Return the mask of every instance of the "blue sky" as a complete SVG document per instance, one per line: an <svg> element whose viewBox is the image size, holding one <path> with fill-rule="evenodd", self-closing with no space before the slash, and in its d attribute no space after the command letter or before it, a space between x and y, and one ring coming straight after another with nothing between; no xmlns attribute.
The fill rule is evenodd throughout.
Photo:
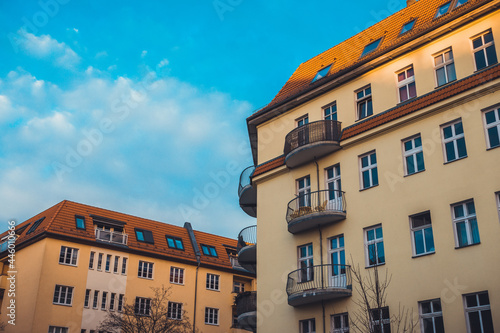
<svg viewBox="0 0 500 333"><path fill-rule="evenodd" d="M0 227L5 230L8 219L20 222L65 199L179 225L189 220L196 229L234 238L243 227L256 223L239 208L237 194L239 172L252 163L245 120L252 112L268 103L279 90L300 63L335 45L405 6L405 0L373 1L263 1L259 0L109 1L86 1L64 0L18 1L0 0Z"/></svg>

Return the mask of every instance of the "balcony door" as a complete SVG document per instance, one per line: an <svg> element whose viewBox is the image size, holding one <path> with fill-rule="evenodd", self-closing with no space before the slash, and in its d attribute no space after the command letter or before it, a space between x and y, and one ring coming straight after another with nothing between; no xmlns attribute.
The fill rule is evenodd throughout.
<svg viewBox="0 0 500 333"><path fill-rule="evenodd" d="M299 282L303 283L304 282L311 281L314 279L313 262L313 248L312 244L307 244L298 248L298 253L299 259L298 257L299 275Z"/></svg>
<svg viewBox="0 0 500 333"><path fill-rule="evenodd" d="M308 124L308 115L296 120L296 127L300 128L297 133L298 137L298 147L305 145L309 143L309 127L307 126L303 126Z"/></svg>
<svg viewBox="0 0 500 333"><path fill-rule="evenodd" d="M327 209L337 211L344 211L343 202L342 203L341 182L340 165L336 165L327 169L326 170L326 179L328 192L327 197L328 195L328 200Z"/></svg>
<svg viewBox="0 0 500 333"><path fill-rule="evenodd" d="M344 236L342 235L340 236L334 237L329 240L329 258L331 266L329 277L329 288L347 288L346 268L344 242Z"/></svg>
<svg viewBox="0 0 500 333"><path fill-rule="evenodd" d="M298 208L303 207L310 207L311 205L311 195L310 176L306 176L297 180L297 195L299 199L298 200Z"/></svg>

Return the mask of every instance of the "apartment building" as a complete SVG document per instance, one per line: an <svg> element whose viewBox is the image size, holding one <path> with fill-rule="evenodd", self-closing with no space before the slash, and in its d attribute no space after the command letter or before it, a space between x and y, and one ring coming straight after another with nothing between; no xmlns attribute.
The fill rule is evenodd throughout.
<svg viewBox="0 0 500 333"><path fill-rule="evenodd" d="M352 272L358 271L364 279L377 273L391 276L385 301L381 307L372 306L367 312L369 324L365 332L397 332L395 318L403 307L417 323L416 332L482 333L500 331L500 175L500 66L498 62L500 34L500 0L420 0L408 2L405 8L300 65L271 102L247 118L254 164L241 174L239 194L240 206L247 214L256 218L256 225L245 262L255 264L258 280L257 327L260 333L277 332L352 332L361 308L357 304L362 298Z"/></svg>
<svg viewBox="0 0 500 333"><path fill-rule="evenodd" d="M182 227L150 220L69 201L63 201L12 228L10 239L15 238L15 262L9 262L9 232L1 234L0 250L2 270L0 278L1 312L0 321L6 324L6 332L97 333L97 327L109 312L120 313L126 303L134 305L139 314L148 315L154 293L153 288L169 287L168 316L172 319L181 319L185 314L199 332L245 332L236 328L245 326L237 321L239 313L234 305L235 297L240 294L240 308L244 308L246 295L256 288L255 275L243 269L237 261L237 240L193 230L189 222ZM7 323L12 320L10 306L13 299L15 303L15 326ZM11 284L11 274L15 275L15 284ZM8 291L13 288L15 296Z"/></svg>

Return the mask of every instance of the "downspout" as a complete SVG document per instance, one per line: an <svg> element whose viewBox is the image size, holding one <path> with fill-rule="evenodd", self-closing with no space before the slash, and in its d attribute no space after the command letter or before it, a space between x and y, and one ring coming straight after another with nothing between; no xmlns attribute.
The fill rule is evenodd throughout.
<svg viewBox="0 0 500 333"><path fill-rule="evenodd" d="M197 265L196 269L195 286L194 303L193 326L193 333L197 332L196 331L196 323L197 303L197 298L198 282L199 268L201 263L200 259L201 257L201 253L195 237L194 232L190 223L189 222L185 222L184 227L187 231L194 251L196 257Z"/></svg>
<svg viewBox="0 0 500 333"><path fill-rule="evenodd" d="M323 289L325 287L324 282L324 268L323 264L324 262L323 255L323 251L322 234L321 227L319 224L318 227L320 244L320 248L321 280L321 285ZM320 191L319 170L319 166L317 162L316 157L314 161L316 165L317 181L318 201L317 205L320 206L321 204L320 195ZM325 308L324 301L322 301L322 311L323 333L326 333L326 327Z"/></svg>

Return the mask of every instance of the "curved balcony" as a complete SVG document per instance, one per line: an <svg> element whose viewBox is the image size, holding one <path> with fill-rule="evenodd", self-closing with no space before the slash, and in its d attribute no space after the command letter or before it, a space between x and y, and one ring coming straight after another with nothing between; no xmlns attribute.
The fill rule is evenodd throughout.
<svg viewBox="0 0 500 333"><path fill-rule="evenodd" d="M334 223L346 219L346 205L345 192L336 190L322 190L299 195L288 203L286 218L288 225L288 232L295 234L313 228Z"/></svg>
<svg viewBox="0 0 500 333"><path fill-rule="evenodd" d="M244 169L240 176L239 186L238 190L239 202L240 206L245 213L252 217L257 217L257 193L256 189L253 185L252 187L251 178L252 175L255 170L255 166L251 166L245 169Z"/></svg>
<svg viewBox="0 0 500 333"><path fill-rule="evenodd" d="M257 294L254 290L250 292L244 292L237 295L235 299L236 307L236 311L238 319L238 328L254 332L256 331L257 315L256 317L257 299Z"/></svg>
<svg viewBox="0 0 500 333"><path fill-rule="evenodd" d="M288 304L292 306L297 306L351 296L352 292L351 270L349 265L342 265L329 264L305 267L292 272L288 276L287 286Z"/></svg>
<svg viewBox="0 0 500 333"><path fill-rule="evenodd" d="M320 120L296 128L286 135L284 149L286 167L293 168L311 161L315 158L331 153L340 149L341 127L341 123L334 120Z"/></svg>
<svg viewBox="0 0 500 333"><path fill-rule="evenodd" d="M245 269L253 273L256 273L256 252L257 248L256 244L257 240L257 226L256 225L248 227L242 229L238 236L238 241L237 245L238 253L238 260L240 265Z"/></svg>

